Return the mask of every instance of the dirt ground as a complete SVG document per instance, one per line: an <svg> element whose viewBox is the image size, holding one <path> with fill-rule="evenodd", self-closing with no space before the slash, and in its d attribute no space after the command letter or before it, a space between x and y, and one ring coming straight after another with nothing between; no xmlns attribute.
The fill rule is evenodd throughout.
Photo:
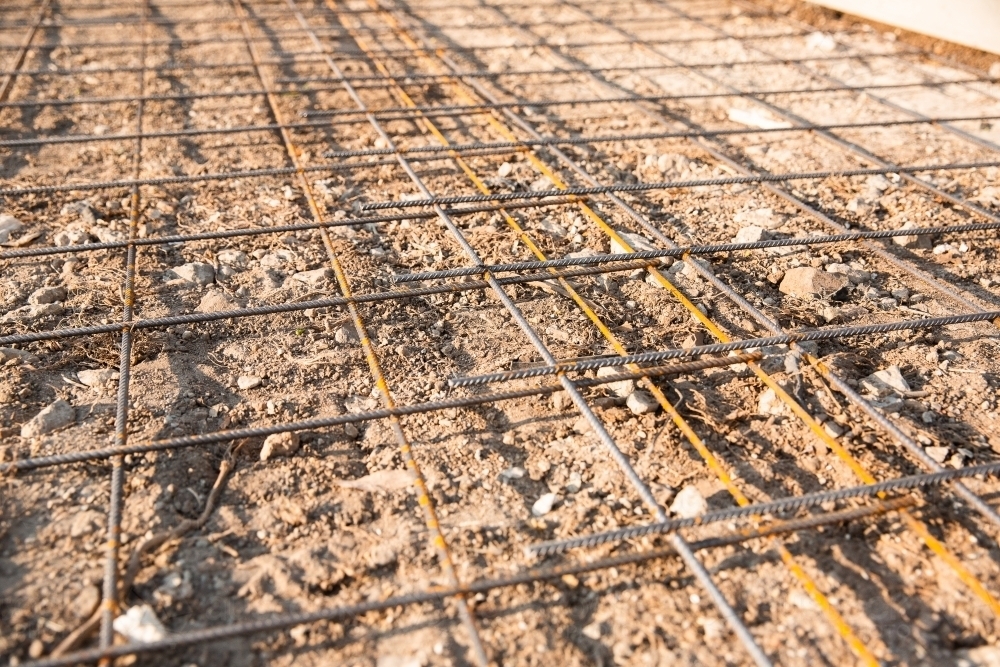
<svg viewBox="0 0 1000 667"><path fill-rule="evenodd" d="M374 13L366 3L293 2L368 109L513 101L511 109L416 119L392 112L377 121L408 157L412 175L388 155L324 158L326 152L386 148L385 141L363 115L303 118L303 111L358 109L285 2L148 3L147 24L80 25L79 19L140 15L141 6L52 3L56 22L40 29L8 100L151 96L142 105L143 133L275 124L265 86L281 92L271 100L287 130L299 167L335 163L330 170L210 179L142 185L136 232L140 238L315 223L311 197L323 222L362 216L364 203L424 198L414 176L435 196L517 192L605 184L724 178L742 168L779 173L844 170L889 165L988 163L1000 161L1000 87L972 65L931 58L878 29L842 17L814 32L800 6L710 0L501 4L392 1ZM532 544L651 522L650 509L565 392L402 417L400 436L388 420L298 431L298 451L261 460L263 437L246 440L207 523L145 556L122 608L148 605L170 634L277 614L374 601L451 583L404 459L411 445L459 582L505 577L539 563L524 552ZM136 319L340 297L333 257L357 295L393 289L397 274L470 266L459 233L484 264L616 252L611 234L627 232L635 248L729 242L752 227L770 239L999 220L1000 167L920 172L925 187L894 174L789 181L783 198L755 183L658 189L620 195L636 216L611 199L479 213L389 222L143 245L136 254ZM698 552L720 590L775 665L864 664L844 633L886 665L1000 664L1000 532L946 488L923 491L909 517L896 513ZM582 390L587 403L665 511L688 486L713 510L735 507L734 488L755 503L861 484L860 468L880 481L928 469L797 354L769 347L763 368L829 435L819 438L786 405L767 406L767 385L744 364L654 381L680 414L636 410L609 386ZM374 410L387 401L346 306L135 330L126 413L129 444ZM669 558L501 589L468 600L490 662L508 665L742 665L752 661L681 560ZM927 243L841 243L711 254L697 261L784 330L870 324L1000 308L1000 248L995 231L927 236ZM105 568L111 465L98 460L0 477L0 664L20 665L49 654L98 607ZM3 250L126 240L132 205L128 186L20 193L14 189L132 179L136 147L136 101L0 107L0 212L21 221ZM986 322L823 341L815 354L947 469L1000 460L1000 334ZM665 284L674 287L730 339L770 336L765 326L689 263L670 260L660 269L572 279L592 317L559 285L529 282L504 289L555 359L689 347L718 339ZM448 388L447 379L543 364L542 355L494 292L470 290L358 306L386 386L396 404L409 405L488 390ZM101 333L0 349L0 463L114 445L121 335ZM475 665L468 629L452 599L118 660L121 665ZM118 322L122 317L124 248L0 259L0 336ZM202 514L230 442L125 456L120 567L141 541ZM294 166L280 132L268 129L144 138L139 155L140 179L198 176ZM745 122L872 123L910 118L901 108L953 122L643 139L621 135L749 128ZM610 137L587 144L453 156L418 152L424 146L528 139L528 129L546 137ZM38 4L0 9L2 67L9 70ZM844 278L836 297L787 294L778 287L801 267ZM655 536L544 559L550 565L664 546ZM866 377L897 366L909 389L879 393ZM56 429L24 429L60 399L71 412ZM729 534L752 524L730 522L683 531L688 541ZM995 509L1000 498L996 477L964 480ZM90 142L15 146L11 139L88 134ZM922 526L953 555L967 577L930 549L913 525ZM261 59L262 83L236 18L242 7ZM675 99L545 105L546 101L637 96ZM840 630L802 581L810 580L843 621ZM497 391L547 384L544 377L492 386ZM980 207L978 213L930 192L927 185ZM237 91L250 95L175 99L178 95ZM549 512L536 511L546 493L556 497ZM757 98L719 93L775 90ZM852 469L831 442L861 464Z"/></svg>

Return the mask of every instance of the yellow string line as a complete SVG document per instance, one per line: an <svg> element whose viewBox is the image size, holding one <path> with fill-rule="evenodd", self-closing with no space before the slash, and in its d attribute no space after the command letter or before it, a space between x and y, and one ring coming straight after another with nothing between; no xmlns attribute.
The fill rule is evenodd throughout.
<svg viewBox="0 0 1000 667"><path fill-rule="evenodd" d="M389 416L401 454L412 475L418 503L423 508L425 515L425 524L431 534L431 542L437 551L442 569L449 580L459 585L449 547L442 534L435 508L430 498L424 477L414 456L409 442L402 430L398 417ZM346 275L333 247L332 242L326 230L321 227L320 231L329 255L332 268L343 296L348 300L348 308L368 365L378 390L388 409L393 409L396 405L383 374L380 363L356 304L352 299L352 291ZM292 141L279 109L276 97L264 80L254 44L248 39L248 47L266 92L267 97L285 143L286 150L294 166L313 216L318 221L322 221L323 217L304 172L298 161L299 150ZM245 20L240 0L232 0L235 6L239 7L241 22Z"/></svg>
<svg viewBox="0 0 1000 667"><path fill-rule="evenodd" d="M795 563L792 554L776 539L771 539L785 562L790 564L790 570L820 607L838 632L860 659L872 667L876 667L879 663L805 571ZM750 505L749 501L714 455L655 384L647 379L642 382L703 458L709 467L741 506ZM627 350L565 279L559 279L571 297L620 355L627 355ZM605 232L628 252L633 250L626 241L583 201L577 201L581 210ZM398 84L381 61L374 57L358 37L352 35L378 68L393 84L399 98L409 107L417 106ZM506 210L499 209L508 224L538 259L545 260L545 256ZM552 181L556 188L563 189L567 187L527 146L521 150L541 173ZM456 151L449 151L450 155L484 195L491 194L490 190L476 175ZM403 31L391 15L383 16L405 43L418 54L428 59L427 53ZM659 272L650 268L659 281L687 307L701 316L700 311ZM486 115L487 121L509 141L518 141L517 137L491 115ZM429 119L417 113L426 128L446 147L451 144ZM475 99L470 96L452 78L452 86L466 102L475 103ZM707 325L725 336L713 323L705 318ZM637 369L637 365L628 365L632 369ZM369 0L374 9L379 8Z"/></svg>

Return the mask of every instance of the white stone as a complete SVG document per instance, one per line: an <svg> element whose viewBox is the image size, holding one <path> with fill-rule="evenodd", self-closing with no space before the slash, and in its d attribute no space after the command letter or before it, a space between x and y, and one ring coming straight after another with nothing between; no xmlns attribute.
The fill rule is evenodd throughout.
<svg viewBox="0 0 1000 667"><path fill-rule="evenodd" d="M892 365L869 376L861 380L861 386L869 392L879 397L886 396L894 392L902 394L911 391L910 387L905 379L902 375L898 366Z"/></svg>
<svg viewBox="0 0 1000 667"><path fill-rule="evenodd" d="M0 214L0 243L5 243L9 241L10 235L21 230L23 228L23 224L16 218L8 214Z"/></svg>
<svg viewBox="0 0 1000 667"><path fill-rule="evenodd" d="M758 400L758 414L765 416L782 416L788 414L788 408L772 388L768 388L763 391Z"/></svg>
<svg viewBox="0 0 1000 667"><path fill-rule="evenodd" d="M600 639L603 633L602 634L601 622L596 621L589 624L582 629L582 634L592 640L596 641Z"/></svg>
<svg viewBox="0 0 1000 667"><path fill-rule="evenodd" d="M658 409L659 405L652 395L645 391L637 390L628 395L626 405L633 414L640 415L654 412Z"/></svg>
<svg viewBox="0 0 1000 667"><path fill-rule="evenodd" d="M823 424L823 429L830 437L835 438L839 438L843 434L844 430L841 426L834 422L828 421Z"/></svg>
<svg viewBox="0 0 1000 667"><path fill-rule="evenodd" d="M506 178L512 173L513 169L513 165L509 162L505 162L500 165L497 171L498 176L501 178Z"/></svg>
<svg viewBox="0 0 1000 667"><path fill-rule="evenodd" d="M28 303L33 305L48 304L64 301L67 295L67 290L63 287L43 287L33 292L28 299Z"/></svg>
<svg viewBox="0 0 1000 667"><path fill-rule="evenodd" d="M704 514L708 508L707 502L697 488L689 485L683 488L675 497L669 509L671 513L681 518L693 518Z"/></svg>
<svg viewBox="0 0 1000 667"><path fill-rule="evenodd" d="M293 275L293 278L303 283L308 286L317 287L324 285L333 277L333 273L331 269L327 268L322 268L313 270L300 272Z"/></svg>
<svg viewBox="0 0 1000 667"><path fill-rule="evenodd" d="M583 482L581 474L577 471L573 471L570 475L565 488L568 493L577 493L582 487Z"/></svg>
<svg viewBox="0 0 1000 667"><path fill-rule="evenodd" d="M621 398L627 398L635 389L635 384L633 380L622 380L615 382L611 382L604 385L612 394ZM625 368L605 366L598 369L596 374L598 378L608 377L618 375L625 372Z"/></svg>
<svg viewBox="0 0 1000 667"><path fill-rule="evenodd" d="M300 442L298 433L291 432L284 433L272 434L266 438L260 453L260 460L265 461L278 456L290 456L299 450Z"/></svg>
<svg viewBox="0 0 1000 667"><path fill-rule="evenodd" d="M930 458L940 464L944 462L947 459L950 452L948 447L936 446L925 447L925 451Z"/></svg>
<svg viewBox="0 0 1000 667"><path fill-rule="evenodd" d="M500 473L500 477L506 480L520 479L524 477L526 473L525 469L517 466L513 466L504 470Z"/></svg>
<svg viewBox="0 0 1000 667"><path fill-rule="evenodd" d="M188 281L202 286L214 283L215 279L215 268L210 264L199 262L192 262L174 268L170 271L178 277Z"/></svg>
<svg viewBox="0 0 1000 667"><path fill-rule="evenodd" d="M1000 647L988 645L982 646L958 652L958 659L954 662L955 667L1000 667ZM995 78L1000 78L1000 63L995 63L991 68L991 76Z"/></svg>
<svg viewBox="0 0 1000 667"><path fill-rule="evenodd" d="M772 208L767 207L763 208L741 211L734 215L733 220L737 223L742 225L757 226L765 229L772 230L780 227L783 221L780 216L775 216Z"/></svg>
<svg viewBox="0 0 1000 667"><path fill-rule="evenodd" d="M83 244L89 242L89 236L87 232L76 229L67 229L54 234L53 241L56 246L67 246Z"/></svg>
<svg viewBox="0 0 1000 667"><path fill-rule="evenodd" d="M240 390L248 390L260 386L262 381L260 377L252 376L240 376L237 380L237 385Z"/></svg>
<svg viewBox="0 0 1000 667"><path fill-rule="evenodd" d="M768 239L771 237L765 229L757 225L750 225L741 228L733 239L733 243L754 243Z"/></svg>
<svg viewBox="0 0 1000 667"><path fill-rule="evenodd" d="M546 493L537 499L533 505L531 511L534 516L539 517L546 515L552 510L557 500L557 495L554 493Z"/></svg>
<svg viewBox="0 0 1000 667"><path fill-rule="evenodd" d="M72 424L75 420L75 409L63 399L59 399L42 410L21 427L20 434L22 438L30 438L47 434Z"/></svg>
<svg viewBox="0 0 1000 667"><path fill-rule="evenodd" d="M114 630L130 642L139 643L149 643L166 639L167 631L156 616L154 611L149 605L137 605L128 609L126 613L114 619L113 624Z"/></svg>
<svg viewBox="0 0 1000 667"><path fill-rule="evenodd" d="M89 387L102 387L112 380L117 380L119 377L119 373L111 369L88 369L79 371L77 375L80 382Z"/></svg>
<svg viewBox="0 0 1000 667"><path fill-rule="evenodd" d="M616 232L621 239L632 248L630 250L613 238L610 240L610 249L612 254L621 254L630 252L649 251L658 250L653 243L641 235L620 230Z"/></svg>
<svg viewBox="0 0 1000 667"><path fill-rule="evenodd" d="M747 110L736 108L730 108L728 111L728 118L732 121L749 127L753 127L766 130L773 129L783 129L792 127L789 122L775 119L769 113L762 109L758 108Z"/></svg>
<svg viewBox="0 0 1000 667"><path fill-rule="evenodd" d="M806 39L806 45L809 49L827 52L835 51L837 47L837 43L833 36L827 33L817 31L809 34Z"/></svg>

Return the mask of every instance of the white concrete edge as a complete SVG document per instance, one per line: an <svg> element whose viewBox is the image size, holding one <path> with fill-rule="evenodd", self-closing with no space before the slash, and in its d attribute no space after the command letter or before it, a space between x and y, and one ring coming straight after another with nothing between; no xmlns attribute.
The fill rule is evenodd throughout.
<svg viewBox="0 0 1000 667"><path fill-rule="evenodd" d="M1000 0L810 0L816 4L857 16L1000 55Z"/></svg>

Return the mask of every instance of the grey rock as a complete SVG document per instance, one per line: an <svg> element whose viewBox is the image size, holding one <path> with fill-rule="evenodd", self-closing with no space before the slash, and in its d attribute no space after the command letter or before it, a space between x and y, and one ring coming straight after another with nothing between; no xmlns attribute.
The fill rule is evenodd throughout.
<svg viewBox="0 0 1000 667"><path fill-rule="evenodd" d="M300 442L298 433L292 432L284 433L272 434L265 439L260 455L260 461L266 461L273 457L284 456L289 456L295 453L299 450Z"/></svg>
<svg viewBox="0 0 1000 667"><path fill-rule="evenodd" d="M28 303L33 305L48 304L64 301L67 295L66 288L59 286L54 287L43 287L33 292L28 299Z"/></svg>
<svg viewBox="0 0 1000 667"><path fill-rule="evenodd" d="M626 405L633 414L640 415L654 412L658 409L659 405L652 395L645 391L637 390L628 395Z"/></svg>
<svg viewBox="0 0 1000 667"><path fill-rule="evenodd" d="M611 382L604 385L611 393L620 398L627 398L635 389L635 383L631 380L621 380L623 381ZM625 369L618 367L612 367L606 366L598 369L596 374L598 378L614 376L623 373Z"/></svg>
<svg viewBox="0 0 1000 667"><path fill-rule="evenodd" d="M249 259L245 252L232 249L221 250L217 255L217 260L220 264L239 269L245 269L248 265Z"/></svg>
<svg viewBox="0 0 1000 667"><path fill-rule="evenodd" d="M323 285L333 278L333 273L331 269L327 268L321 268L313 270L295 273L292 277L296 280L303 283L308 286L313 287L318 287Z"/></svg>
<svg viewBox="0 0 1000 667"><path fill-rule="evenodd" d="M930 249L933 244L932 236L927 234L914 235L905 235L892 237L895 244L908 248L915 249ZM920 227L912 222L907 222L899 229L910 229Z"/></svg>
<svg viewBox="0 0 1000 667"><path fill-rule="evenodd" d="M28 351L10 348L0 348L0 362L5 362L13 359L17 359L24 363L31 363L33 364L38 362L38 358Z"/></svg>
<svg viewBox="0 0 1000 667"><path fill-rule="evenodd" d="M825 267L827 272L844 275L854 284L859 284L871 281L871 272L856 269L846 264L840 263L831 263Z"/></svg>
<svg viewBox="0 0 1000 667"><path fill-rule="evenodd" d="M188 281L202 286L210 284L215 282L215 268L210 264L199 262L192 262L174 268L170 271L178 277Z"/></svg>
<svg viewBox="0 0 1000 667"><path fill-rule="evenodd" d="M266 254L260 257L260 265L265 268L272 268L276 269L284 267L284 265L294 260L294 255L290 251L279 249L272 253Z"/></svg>
<svg viewBox="0 0 1000 667"><path fill-rule="evenodd" d="M65 427L75 422L75 409L63 399L58 399L38 413L29 421L22 426L20 433L22 438L30 438L44 435Z"/></svg>
<svg viewBox="0 0 1000 667"><path fill-rule="evenodd" d="M559 224L551 220L543 218L536 224L540 229L548 234L561 239L567 235L567 231Z"/></svg>
<svg viewBox="0 0 1000 667"><path fill-rule="evenodd" d="M78 372L77 376L81 383L89 387L102 387L112 380L117 380L119 377L119 373L111 369L86 369Z"/></svg>
<svg viewBox="0 0 1000 667"><path fill-rule="evenodd" d="M76 229L67 229L54 234L53 241L56 246L67 246L83 244L88 242L90 237L88 233L82 230Z"/></svg>
<svg viewBox="0 0 1000 667"><path fill-rule="evenodd" d="M782 293L802 299L825 299L833 297L849 286L849 281L847 277L840 274L825 272L813 267L798 267L787 270L778 288Z"/></svg>
<svg viewBox="0 0 1000 667"><path fill-rule="evenodd" d="M70 603L69 608L69 612L72 618L77 621L83 621L90 617L96 609L101 600L101 592L96 585L85 585Z"/></svg>
<svg viewBox="0 0 1000 667"><path fill-rule="evenodd" d="M507 480L521 479L526 475L526 471L523 467L514 466L501 471L500 476L502 479Z"/></svg>
<svg viewBox="0 0 1000 667"><path fill-rule="evenodd" d="M337 329L334 334L334 340L339 344L353 344L358 343L360 339L353 324L345 324Z"/></svg>
<svg viewBox="0 0 1000 667"><path fill-rule="evenodd" d="M69 532L71 537L75 538L85 536L93 533L100 528L104 515L94 510L84 510L75 515L70 524Z"/></svg>
<svg viewBox="0 0 1000 667"><path fill-rule="evenodd" d="M110 243L123 241L127 239L127 235L124 231L112 229L108 227L97 225L93 225L89 230L90 235L96 237L100 243Z"/></svg>
<svg viewBox="0 0 1000 667"><path fill-rule="evenodd" d="M27 312L27 319L32 320L58 315L62 313L64 309L61 303L49 303L45 304L40 304L32 305Z"/></svg>
<svg viewBox="0 0 1000 667"><path fill-rule="evenodd" d="M66 204L61 209L60 214L66 216L74 216L83 222L89 225L93 225L96 221L96 217L90 203L86 201L79 201Z"/></svg>
<svg viewBox="0 0 1000 667"><path fill-rule="evenodd" d="M689 485L683 488L675 497L669 509L671 513L681 518L693 518L704 514L708 508L707 502L697 488Z"/></svg>
<svg viewBox="0 0 1000 667"><path fill-rule="evenodd" d="M204 295L196 309L198 312L209 313L237 309L239 304L235 300L224 293L213 289Z"/></svg>
<svg viewBox="0 0 1000 667"><path fill-rule="evenodd" d="M844 429L839 425L836 422L828 421L823 424L823 429L830 437L834 438L838 438L844 433Z"/></svg>

